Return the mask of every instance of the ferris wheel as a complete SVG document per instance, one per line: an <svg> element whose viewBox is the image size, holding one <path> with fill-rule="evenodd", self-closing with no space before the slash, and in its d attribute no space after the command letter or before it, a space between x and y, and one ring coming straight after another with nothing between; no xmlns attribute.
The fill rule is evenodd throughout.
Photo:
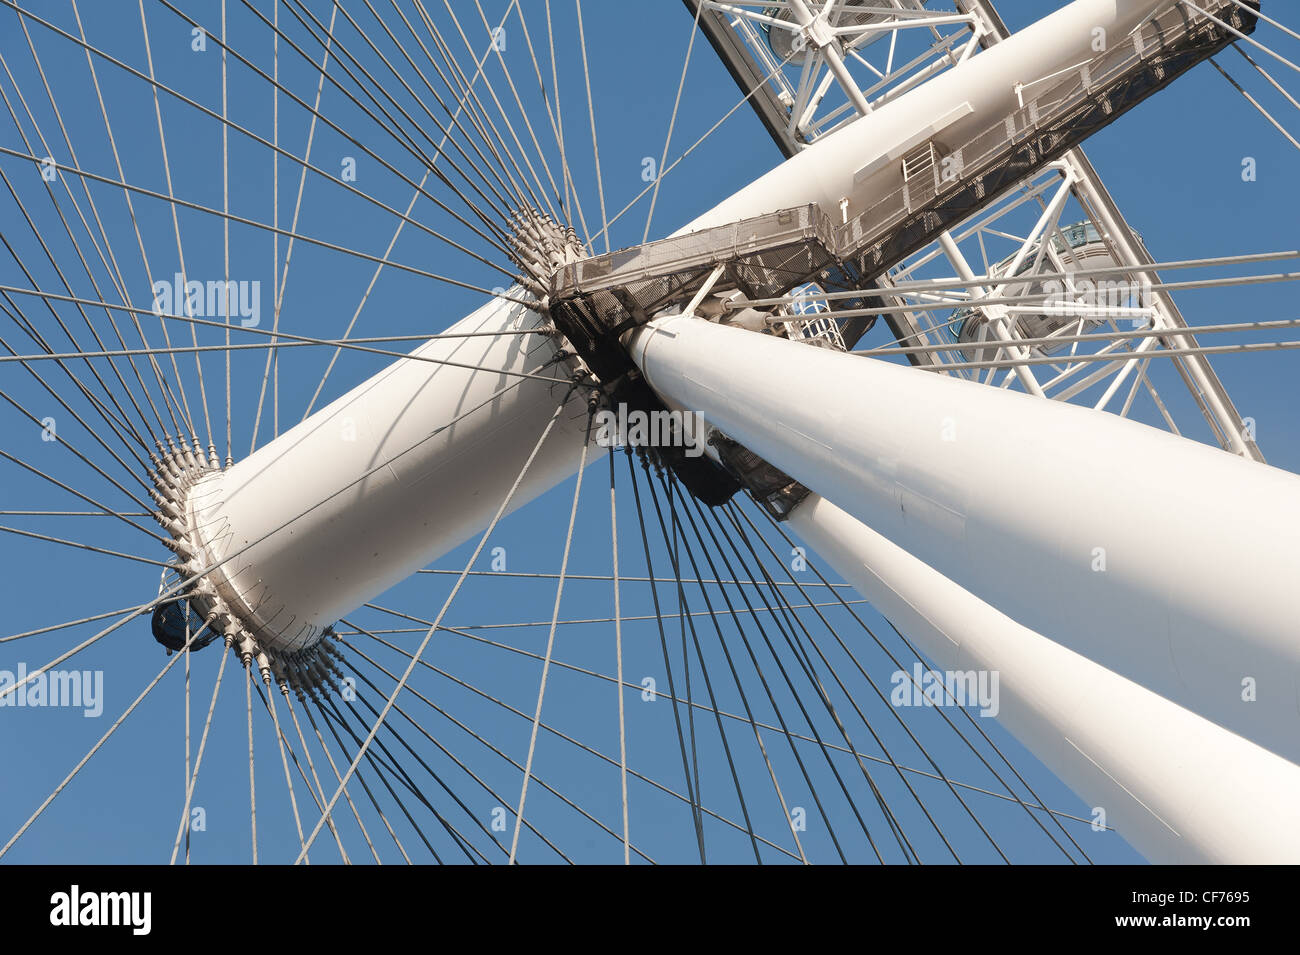
<svg viewBox="0 0 1300 955"><path fill-rule="evenodd" d="M7 625L0 637L0 754L15 771L0 798L0 860L523 863L1300 861L1300 640L1295 631L1300 477L1268 463L1254 408L1271 403L1282 458L1300 433L1280 399L1299 320L1265 313L1249 296L1288 287L1299 252L1258 242L1259 223L1294 219L1292 179L1258 169L1261 149L1293 161L1300 22L1255 0L1080 0L1024 11L1014 32L987 0L701 0L628 8L566 0L0 1L0 379ZM1258 207L1226 210L1157 259L1084 153L1087 141L1205 209L1213 191L1171 153L1125 155L1118 136L1161 115L1185 84L1213 81L1215 94L1184 122L1206 139L1244 127L1256 138L1230 174Z"/></svg>

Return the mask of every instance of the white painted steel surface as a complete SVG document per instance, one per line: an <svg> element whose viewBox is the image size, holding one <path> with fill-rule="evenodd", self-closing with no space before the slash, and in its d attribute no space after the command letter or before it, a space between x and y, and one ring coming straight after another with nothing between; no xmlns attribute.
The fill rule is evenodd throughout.
<svg viewBox="0 0 1300 955"><path fill-rule="evenodd" d="M1118 44L1151 13L1169 7L1170 0L1078 0L833 133L821 139L685 226L677 235L815 201L829 216L840 214L842 200L848 199L843 215L849 219L864 211L872 202L902 187L901 160L906 151L934 138L950 149L958 147L1022 106L1017 87L1027 87L1026 97L1032 99L1034 83L1093 58L1099 30L1107 44Z"/></svg>
<svg viewBox="0 0 1300 955"><path fill-rule="evenodd" d="M1300 614L1300 477L1112 415L681 316L654 320L635 335L631 351L650 384L999 610L1070 648L1293 760L1300 754L1300 633L1294 625Z"/></svg>
<svg viewBox="0 0 1300 955"><path fill-rule="evenodd" d="M1293 759L1300 751L1295 585L1300 569L1293 545L1300 522L1300 479L1112 416L684 318L659 321L636 337L636 357L661 395L702 413L726 432L854 515L816 499L797 508L791 521L808 542L939 662L996 667L1005 675L1004 721L1069 785L1111 807L1112 819L1142 851L1169 860L1295 860L1298 827L1275 824L1295 802L1297 768L1129 681L1128 677ZM327 625L484 528L567 388L404 358L197 489L190 502L208 563L248 547L213 579L265 645L287 651L307 644ZM1019 106L1016 89L1087 60L1099 27L1113 44L1166 1L1079 0L824 139L684 227L683 232L810 202L850 216L901 184L901 154L931 136L955 146ZM514 336L431 341L413 354L514 371L534 371L554 353L547 338ZM577 395L513 501L518 508L571 474L577 465L587 417ZM493 301L451 330L518 329L541 320L521 307ZM510 389L443 432L437 429L504 388ZM1241 680L1258 680L1258 702L1243 703ZM1092 571L1096 547L1105 549L1106 571Z"/></svg>
<svg viewBox="0 0 1300 955"><path fill-rule="evenodd" d="M215 576L218 587L264 643L284 649L307 644L325 626L485 527L555 405L544 383L529 382L395 461L386 462L512 380L500 375L402 360L196 490L195 519L209 559L219 559L268 534ZM1090 57L1093 30L1100 27L1117 40L1161 2L1078 1L818 143L744 189L686 228L724 223L815 200L832 212L847 193L855 203L894 187L902 152L939 117L953 118L952 133L981 129L1016 106L1014 88ZM516 337L431 342L417 352L492 368L532 371L549 344L530 357L523 350L537 339ZM576 403L562 433L556 434L514 502L519 507L576 470L586 412ZM483 330L541 320L520 307L496 302L483 307L452 330ZM351 419L356 441L340 440L339 431ZM283 521L315 505L283 531L274 531Z"/></svg>
<svg viewBox="0 0 1300 955"><path fill-rule="evenodd" d="M1114 828L1149 861L1167 863L1300 863L1300 767L1011 620L826 500L814 494L795 509L788 524L810 548L879 609L938 670L997 672L997 719L1093 810L1105 810L1096 820Z"/></svg>
<svg viewBox="0 0 1300 955"><path fill-rule="evenodd" d="M330 624L483 529L503 499L569 386L403 358L225 471L204 479L193 491L194 522L207 546L201 566L247 548L213 575L219 591L265 645L285 651L304 647ZM540 368L556 354L553 340L538 334L431 340L411 354L483 367L564 377L565 365ZM513 511L575 472L587 425L586 395L576 392L513 499ZM448 332L510 331L536 326L540 317L520 305L497 299L455 325ZM275 529L306 510L281 531Z"/></svg>

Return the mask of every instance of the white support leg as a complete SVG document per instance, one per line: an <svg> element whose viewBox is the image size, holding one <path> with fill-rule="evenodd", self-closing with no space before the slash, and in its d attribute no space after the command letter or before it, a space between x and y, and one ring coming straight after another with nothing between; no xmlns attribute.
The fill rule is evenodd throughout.
<svg viewBox="0 0 1300 955"><path fill-rule="evenodd" d="M1115 416L711 323L677 316L653 321L632 339L632 353L651 386L733 438L1020 623L1290 759L1300 758L1300 590L1300 555L1294 546L1300 522L1300 477Z"/></svg>
<svg viewBox="0 0 1300 955"><path fill-rule="evenodd" d="M1163 863L1300 863L1300 766L1246 740L1015 622L816 494L797 506L788 520L792 530L902 632L940 670L996 672L996 719L1069 787L1149 861ZM1087 850L1089 831L1083 830L1077 841Z"/></svg>

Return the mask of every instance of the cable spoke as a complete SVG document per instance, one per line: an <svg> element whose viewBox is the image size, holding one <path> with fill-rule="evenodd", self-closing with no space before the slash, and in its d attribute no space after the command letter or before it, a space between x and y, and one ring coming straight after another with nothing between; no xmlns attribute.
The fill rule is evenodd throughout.
<svg viewBox="0 0 1300 955"><path fill-rule="evenodd" d="M339 787L326 805L324 812L329 812L378 731L397 696L405 686L420 657L430 641L459 590L465 578L463 574L453 587L451 592L396 686L385 702L383 709L349 767ZM559 404L514 482L493 519L483 534L465 569L469 570L477 559L492 531L508 507L530 466L564 410L567 401ZM303 848L298 861L302 860L319 832L326 816L322 815Z"/></svg>
<svg viewBox="0 0 1300 955"><path fill-rule="evenodd" d="M74 767L47 797L36 810L0 850L1 859L32 825L125 721L180 658L180 655L173 655L154 678ZM187 655L190 645L204 632L205 626L191 636L181 653Z"/></svg>
<svg viewBox="0 0 1300 955"><path fill-rule="evenodd" d="M524 772L515 815L515 824L508 860L510 865L516 864L520 832L524 815L528 785L531 778L538 732L551 663L557 625L582 484L590 445L590 432L591 422L589 416L586 439L583 445L577 474L558 580L545 657L539 683ZM464 579L463 574L458 583Z"/></svg>

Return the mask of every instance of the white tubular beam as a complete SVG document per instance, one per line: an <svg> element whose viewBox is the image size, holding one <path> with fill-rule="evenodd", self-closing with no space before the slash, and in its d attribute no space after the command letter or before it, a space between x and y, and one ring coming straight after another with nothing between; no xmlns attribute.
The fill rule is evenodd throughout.
<svg viewBox="0 0 1300 955"><path fill-rule="evenodd" d="M482 529L500 504L569 385L512 376L509 372L567 376L564 364L541 369L555 354L555 343L545 336L508 334L500 337L438 338L411 354L494 370L485 371L402 358L229 469L206 478L191 492L192 521L205 545L198 564L203 567L248 548L212 575L218 591L264 647L286 652L307 646L330 624ZM553 431L511 503L514 510L572 474L587 430L586 395L575 391L565 416ZM449 332L507 332L536 326L541 318L520 305L497 299L455 325ZM275 529L305 511L280 531Z"/></svg>
<svg viewBox="0 0 1300 955"><path fill-rule="evenodd" d="M902 186L901 159L909 149L933 139L951 148L958 147L1020 107L1017 88L1028 88L1027 99L1033 97L1032 83L1093 58L1099 29L1111 45L1118 44L1152 12L1170 6L1170 0L1076 0L1052 14L813 144L680 230L684 233L814 201L827 211L840 209L842 200L848 200L847 217L856 216L876 200Z"/></svg>
<svg viewBox="0 0 1300 955"><path fill-rule="evenodd" d="M632 353L652 387L714 425L1009 617L1293 761L1300 755L1300 631L1300 554L1294 545L1300 522L1300 477L1111 415L950 378L918 374L909 368L679 316L653 321L632 338Z"/></svg>
<svg viewBox="0 0 1300 955"><path fill-rule="evenodd" d="M996 672L996 719L1077 794L1149 861L1163 863L1300 863L1300 767L1013 621L824 499L813 494L794 510L788 523L803 540L878 609L940 670Z"/></svg>

